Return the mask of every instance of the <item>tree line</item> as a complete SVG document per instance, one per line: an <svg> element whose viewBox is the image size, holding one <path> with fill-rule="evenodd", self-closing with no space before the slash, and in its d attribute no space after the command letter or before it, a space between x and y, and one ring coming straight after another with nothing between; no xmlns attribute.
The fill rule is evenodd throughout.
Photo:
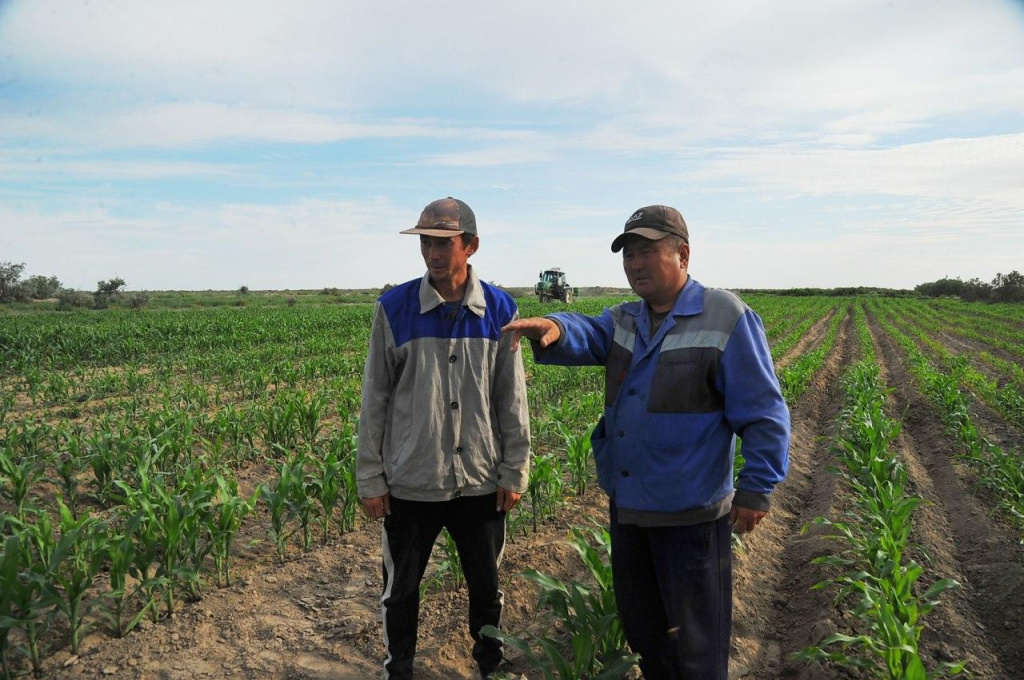
<svg viewBox="0 0 1024 680"><path fill-rule="evenodd" d="M25 268L25 263L0 262L0 303L25 302L35 300L58 299L58 309L83 308L103 309L121 300L126 281L120 277L98 281L96 291L90 293L66 288L56 276L46 276L38 275L22 278ZM140 308L148 302L148 296L144 293L133 293L127 297L127 304L133 308Z"/></svg>
<svg viewBox="0 0 1024 680"><path fill-rule="evenodd" d="M958 277L954 278L946 277L933 282L919 284L914 290L920 294L929 297L936 297L955 296L967 301L1016 302L1024 302L1024 275L1015 270L1007 274L997 273L994 279L989 284L976 277L965 281Z"/></svg>

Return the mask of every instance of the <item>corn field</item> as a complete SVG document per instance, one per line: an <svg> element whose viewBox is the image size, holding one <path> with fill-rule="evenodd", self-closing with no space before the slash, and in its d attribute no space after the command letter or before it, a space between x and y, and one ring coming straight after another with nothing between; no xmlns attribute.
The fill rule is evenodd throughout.
<svg viewBox="0 0 1024 680"><path fill-rule="evenodd" d="M375 678L381 661L379 528L357 513L354 465L361 376L372 313L370 304L10 314L0 317L0 648L3 677ZM760 294L743 297L761 315L794 425L790 477L774 494L772 512L758 530L735 544L735 619L731 671L734 678L1013 678L1024 668L1024 347L1024 316L1017 307L901 298L788 297ZM506 609L502 633L510 653L512 678L639 678L615 616L607 563L606 504L597 486L588 438L604 404L602 370L536 366L525 346L534 456L528 492L510 517L503 572ZM464 582L455 545L442 534L423 582L417 673L427 679L472 677ZM594 314L619 298L583 298L567 307ZM520 315L543 314L556 308L523 299Z"/></svg>

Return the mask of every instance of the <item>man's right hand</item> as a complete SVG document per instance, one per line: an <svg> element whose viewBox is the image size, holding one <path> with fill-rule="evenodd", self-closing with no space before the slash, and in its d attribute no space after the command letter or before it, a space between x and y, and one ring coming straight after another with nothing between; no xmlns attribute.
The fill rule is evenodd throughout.
<svg viewBox="0 0 1024 680"><path fill-rule="evenodd" d="M390 515L390 495L387 493L382 496L370 498L361 498L362 507L366 515L372 519L378 519L382 518L386 515Z"/></svg>
<svg viewBox="0 0 1024 680"><path fill-rule="evenodd" d="M531 317L513 321L501 328L501 332L512 332L512 338L510 348L513 352L517 350L522 336L538 342L541 347L545 348L558 341L560 337L560 328L554 321L545 317Z"/></svg>

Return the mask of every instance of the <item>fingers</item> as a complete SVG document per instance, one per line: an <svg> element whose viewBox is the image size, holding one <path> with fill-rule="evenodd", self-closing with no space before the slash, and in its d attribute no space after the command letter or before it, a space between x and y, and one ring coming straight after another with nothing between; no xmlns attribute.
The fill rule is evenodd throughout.
<svg viewBox="0 0 1024 680"><path fill-rule="evenodd" d="M758 511L739 507L733 507L730 514L731 521L734 532L740 534L752 532L767 513L762 511Z"/></svg>
<svg viewBox="0 0 1024 680"><path fill-rule="evenodd" d="M546 331L540 339L539 342L541 347L545 348L558 340L560 334L557 325L551 322Z"/></svg>
<svg viewBox="0 0 1024 680"><path fill-rule="evenodd" d="M382 496L370 498L361 498L361 503L365 514L372 519L381 519L386 515L390 515L390 497L388 493Z"/></svg>
<svg viewBox="0 0 1024 680"><path fill-rule="evenodd" d="M518 330L513 330L510 342L510 350L515 353L519 348L522 336L522 332Z"/></svg>
<svg viewBox="0 0 1024 680"><path fill-rule="evenodd" d="M515 507L521 498L522 494L514 492L499 486L497 492L496 511L508 513Z"/></svg>
<svg viewBox="0 0 1024 680"><path fill-rule="evenodd" d="M550 319L543 317L533 317L514 321L502 327L501 332L512 332L510 351L516 351L523 336L538 342L542 348L548 347L559 339L560 332L557 324Z"/></svg>

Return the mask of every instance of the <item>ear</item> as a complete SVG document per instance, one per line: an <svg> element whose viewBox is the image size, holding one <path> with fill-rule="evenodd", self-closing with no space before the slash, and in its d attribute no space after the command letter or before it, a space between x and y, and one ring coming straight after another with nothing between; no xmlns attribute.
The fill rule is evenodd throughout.
<svg viewBox="0 0 1024 680"><path fill-rule="evenodd" d="M684 242L680 245L679 251L680 263L682 269L686 269L688 267L688 263L690 255L690 247L688 243Z"/></svg>
<svg viewBox="0 0 1024 680"><path fill-rule="evenodd" d="M479 248L479 236L474 235L468 247L469 255L475 254Z"/></svg>

